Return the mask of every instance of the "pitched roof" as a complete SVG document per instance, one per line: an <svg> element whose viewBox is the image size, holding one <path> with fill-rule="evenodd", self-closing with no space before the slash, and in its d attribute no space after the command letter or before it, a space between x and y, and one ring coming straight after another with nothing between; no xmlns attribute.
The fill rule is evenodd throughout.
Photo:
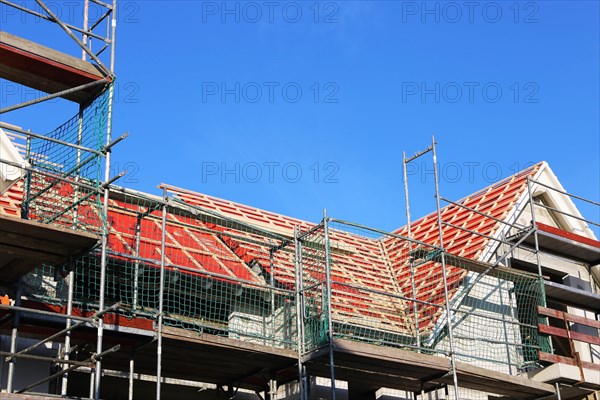
<svg viewBox="0 0 600 400"><path fill-rule="evenodd" d="M270 269L269 248L280 243L261 234L260 230L274 233L281 238L292 239L295 225L304 231L314 228L315 224L233 202L167 185L160 185L176 199L220 216L221 219L202 219L183 213L169 212L167 216L165 258L171 270L179 266L188 269L258 284L265 281L261 272L272 273L277 284L292 289L295 281L293 252L289 250L275 252L273 261L274 271ZM333 286L332 309L336 321L347 325L377 328L400 334L411 334L412 301L406 300L413 297L411 282L409 243L401 237L407 235L407 226L396 230L393 235L376 238L334 228L330 232ZM113 257L139 255L143 259L160 260L162 229L160 222L160 210L148 210L147 206L117 196L110 199L109 218L110 231L108 242ZM441 210L442 220L453 225L443 225L444 244L448 252L465 257L480 260L491 241L486 237L494 237L501 228L501 223L451 203ZM463 199L456 203L503 220L510 215L527 190L527 177L534 177L546 163L540 163ZM419 306L419 330L430 331L443 311L444 293L440 264L434 259L421 258L415 268L416 298L433 304ZM411 223L412 238L431 245L439 244L437 214L433 213ZM1 212L18 214L23 190L16 187L0 199ZM456 293L467 272L449 262L447 278L450 298ZM141 220L140 250L136 250L136 230L137 214L147 212L149 217ZM82 206L90 209L81 211L83 215L98 214L93 205ZM242 228L252 225L256 230Z"/></svg>
<svg viewBox="0 0 600 400"><path fill-rule="evenodd" d="M344 251L331 251L333 286L332 308L334 315L347 322L373 326L374 321L397 333L408 333L406 319L410 317L411 303L402 298L413 298L410 274L409 242L398 236L387 236L373 239L359 234L332 229L330 235L331 248ZM451 204L441 209L442 220L456 226L443 225L444 244L449 252L460 256L479 260L490 240L500 227L501 223L456 205ZM217 212L240 221L255 224L266 229L272 229L289 238L293 238L293 227L298 224L303 232L311 229L314 224L210 196L166 185L160 185L176 197L188 203ZM527 177L534 177L545 163L539 163L455 203L471 208L500 220L506 219L527 189ZM439 263L434 260L420 260L421 264L415 268L416 297L420 300L435 304L440 306L419 306L419 329L432 329L437 318L443 311L444 295L442 273ZM224 235L224 241L247 265L254 260L269 272L268 248ZM433 213L411 223L412 237L427 244L439 245L437 214ZM279 282L290 286L294 285L294 267L292 255L285 253L276 253L275 274ZM465 269L454 266L449 262L447 278L450 298L455 294L467 273ZM393 233L403 236L407 236L407 227L402 227ZM393 294L400 297L389 297L384 294ZM223 228L224 234L231 228Z"/></svg>

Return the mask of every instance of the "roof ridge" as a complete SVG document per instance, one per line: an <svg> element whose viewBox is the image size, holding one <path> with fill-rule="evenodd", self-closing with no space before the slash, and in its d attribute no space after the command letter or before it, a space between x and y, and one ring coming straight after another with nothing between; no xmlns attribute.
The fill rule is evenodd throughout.
<svg viewBox="0 0 600 400"><path fill-rule="evenodd" d="M296 221L302 224L313 225L317 224L317 223L301 219L277 212L260 208L250 205L222 198L204 193L199 192L192 190L186 189L169 184L161 183L157 188L171 190L185 194L204 197L210 200L231 204L231 205L245 209L252 210L256 212L263 213L276 217L283 218L287 219L291 221Z"/></svg>
<svg viewBox="0 0 600 400"><path fill-rule="evenodd" d="M493 189L510 183L515 179L527 174L536 174L547 164L545 161L541 161L524 169L508 176L481 189L458 200L455 203L463 204L469 200L485 195ZM433 211L411 222L411 227L422 223L425 219L435 215L438 211ZM407 228L407 224L406 224L392 231L392 233L397 233ZM452 206L452 204L449 204L441 208L442 213Z"/></svg>

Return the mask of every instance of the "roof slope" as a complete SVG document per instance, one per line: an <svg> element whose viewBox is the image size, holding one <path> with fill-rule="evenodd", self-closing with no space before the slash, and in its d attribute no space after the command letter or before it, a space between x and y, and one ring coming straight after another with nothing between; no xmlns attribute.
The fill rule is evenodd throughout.
<svg viewBox="0 0 600 400"><path fill-rule="evenodd" d="M496 236L503 224L489 217L504 221L513 212L518 201L527 193L527 177L533 178L543 167L545 163L539 163L462 199L455 203L476 210L485 216L451 203L441 210L442 232L446 251L454 255L482 261L485 250L488 245L495 247L497 243L488 238ZM414 268L416 292L413 297L409 251L410 242L390 236L382 239L382 244L386 249L394 276L399 286L400 293L404 296L440 305L444 303L443 279L441 266L431 261L420 264ZM411 223L411 236L415 239L433 245L439 245L439 228L436 211ZM447 270L447 280L450 299L455 294L468 272L449 263ZM422 307L419 318L421 327L429 327L443 310L435 307ZM404 226L393 233L408 237L408 227Z"/></svg>
<svg viewBox="0 0 600 400"><path fill-rule="evenodd" d="M305 232L312 228L315 224L210 196L166 185L160 185L176 199L222 217L210 219L196 217L188 213L177 213L171 210L167 215L165 238L165 259L169 268L183 267L187 269L253 283L260 284L272 273L277 286L291 288L295 285L294 256L292 249L275 252L273 261L274 271L270 266L270 248L282 242L260 232L273 232L275 237L293 240L295 225ZM360 326L384 329L400 334L410 334L411 324L406 321L412 314L412 294L409 243L401 237L407 235L407 226L396 230L393 235L377 238L369 237L334 228L330 232L333 287L332 310L337 321ZM114 257L129 257L137 255L148 260L160 261L162 231L160 210L149 209L146 205L117 196L110 199L109 219L110 231L108 243ZM455 226L443 225L444 244L448 252L465 257L480 260L491 243L488 238L498 234L501 223L456 205L450 204L441 210L442 220ZM534 177L546 164L540 163L461 200L457 203L500 220L506 220L527 190L527 177ZM440 265L434 259L421 258L415 268L416 297L433 305L419 307L419 330L432 330L439 315L443 312L444 292ZM433 213L411 223L412 238L431 245L439 245L437 214ZM14 190L6 193L0 201L3 213L18 214L23 189L15 185ZM465 269L457 268L449 261L447 277L450 297L455 294L467 273ZM139 243L136 234L138 216L145 213L145 217L140 220ZM97 214L99 210L85 210L84 215Z"/></svg>
<svg viewBox="0 0 600 400"><path fill-rule="evenodd" d="M344 321L373 326L373 319L396 333L408 333L406 319L410 317L412 303L401 298L413 298L410 271L409 242L398 236L387 236L375 239L344 231L332 229L330 233L331 248L345 251L331 251L332 276L334 282L332 304L333 313ZM443 225L444 244L449 252L461 256L479 260L491 240L484 236L493 237L501 226L499 222L455 205L450 204L442 209L442 220L458 227ZM265 229L275 231L289 239L293 238L293 229L296 224L304 231L311 229L314 224L229 201L167 185L160 185L168 192L187 203L219 213L244 223L253 224ZM461 200L457 203L471 208L500 220L506 219L527 189L527 177L534 177L545 163L540 163ZM443 312L444 294L441 267L435 260L421 260L415 271L416 298L439 306L419 306L419 329L432 329L437 317ZM226 234L234 234L232 228L221 228L224 234L224 242L247 264L257 262L269 273L268 248L240 239L239 232L235 231L237 238ZM412 237L427 244L439 245L437 213L432 213L412 223ZM290 287L294 286L294 267L292 253L276 252L274 261L275 269L274 274L278 282ZM468 272L464 269L456 267L449 261L447 279L451 298L457 290ZM407 236L407 226L394 231L396 235ZM400 296L393 301L384 294L393 294ZM252 234L245 234L247 239L253 239Z"/></svg>

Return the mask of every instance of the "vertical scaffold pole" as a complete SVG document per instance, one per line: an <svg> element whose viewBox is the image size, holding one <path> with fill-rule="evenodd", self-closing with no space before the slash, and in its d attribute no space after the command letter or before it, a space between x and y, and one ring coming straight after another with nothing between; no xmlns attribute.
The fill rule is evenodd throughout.
<svg viewBox="0 0 600 400"><path fill-rule="evenodd" d="M84 0L84 4L83 23L83 28L84 32L88 31L89 23L89 0ZM82 34L82 42L87 48L88 42L88 35L85 33ZM83 61L87 61L87 55L86 51L82 48L82 59Z"/></svg>
<svg viewBox="0 0 600 400"><path fill-rule="evenodd" d="M270 283L270 296L271 318L271 334L272 340L271 345L276 347L276 333L275 308L275 283L274 260L274 252L272 248L272 243L270 243L271 247L269 254L269 261L270 269L269 267Z"/></svg>
<svg viewBox="0 0 600 400"><path fill-rule="evenodd" d="M135 362L135 351L136 350L132 349L130 355L129 364L128 385L128 400L133 400L134 394L134 384Z"/></svg>
<svg viewBox="0 0 600 400"><path fill-rule="evenodd" d="M157 327L157 372L156 395L156 400L160 400L161 396L162 364L162 334L163 322L164 300L165 268L166 227L167 205L167 196L166 189L164 189L163 197L162 216L161 248L160 265L159 301L159 305Z"/></svg>
<svg viewBox="0 0 600 400"><path fill-rule="evenodd" d="M24 198L22 202L21 211L21 219L29 219L29 209L30 203L29 203L31 187L32 172L28 170L25 175L24 180L23 188L24 192L23 196ZM26 159L29 164L33 166L31 154L31 145L32 137L28 135L26 141Z"/></svg>
<svg viewBox="0 0 600 400"><path fill-rule="evenodd" d="M104 187L103 198L103 210L102 208L103 223L101 241L101 264L100 281L99 310L105 309L105 286L107 261L107 254L109 227L108 214L110 189L108 185ZM114 83L109 86L106 135L106 147L112 142L112 112L114 96ZM116 0L113 0L112 4L111 33L112 38L110 58L110 72L114 74L116 35ZM94 376L94 400L100 400L101 369L102 365L100 357L96 362ZM103 339L103 315L98 320L96 354L102 353ZM105 158L104 181L109 183L110 177L110 168L111 152L108 148Z"/></svg>
<svg viewBox="0 0 600 400"><path fill-rule="evenodd" d="M103 223L101 241L101 260L99 304L99 310L105 309L105 298L106 272L108 257L107 253L108 243L108 237L110 229L108 218L109 199L110 191L109 186L105 186L103 193L103 210L102 208ZM111 139L112 119L112 105L114 93L114 87L112 84L109 89L107 128L107 138L106 145L110 144ZM101 359L97 359L96 363L94 393L94 400L100 400L101 367ZM97 339L97 343L96 354L103 352L103 316L98 318ZM110 180L110 157L111 153L109 149L106 154L105 162L104 181L107 182Z"/></svg>
<svg viewBox="0 0 600 400"><path fill-rule="evenodd" d="M141 242L141 230L142 214L138 212L138 214L136 218L136 222L134 234L134 241L135 249L134 247L135 255L134 267L133 286L133 292L132 307L134 314L137 310L139 297L139 277L140 263L139 259Z"/></svg>
<svg viewBox="0 0 600 400"><path fill-rule="evenodd" d="M332 303L332 284L330 252L329 223L329 218L327 217L326 210L323 211L323 223L325 243L326 277L326 289L327 299L324 305L327 307L328 329L328 339L330 363L331 385L331 396L332 400L336 400L335 369L333 339Z"/></svg>
<svg viewBox="0 0 600 400"><path fill-rule="evenodd" d="M20 311L14 311L13 328L12 328L10 349L11 355L17 352L17 346L18 332L20 321ZM13 391L14 373L15 369L16 357L12 357L9 363L7 382L7 393L12 393ZM17 284L15 303L16 306L21 306L22 284L20 277Z"/></svg>
<svg viewBox="0 0 600 400"><path fill-rule="evenodd" d="M413 306L416 344L418 352L421 352L420 345L419 319L418 317L416 285L415 279L414 260L412 255L413 245L412 241L409 239L408 244L410 268L411 284L413 302ZM403 150L403 177L405 196L407 227L407 237L412 240L412 233L410 209L407 170L407 166L408 162L406 156L406 154Z"/></svg>
<svg viewBox="0 0 600 400"><path fill-rule="evenodd" d="M538 230L535 213L534 194L533 186L530 178L528 175L527 180L527 184L529 201L531 216L531 229L533 229L534 245L534 249L535 253L538 272L538 277L540 289L542 306L546 307L546 300L544 282L542 266L539 246L538 235ZM548 342L549 347L552 348L553 347L551 339ZM561 394L558 394L559 399ZM547 318L545 318L545 319L547 323Z"/></svg>
<svg viewBox="0 0 600 400"><path fill-rule="evenodd" d="M74 275L73 265L71 261L68 277L68 287L67 316L72 314ZM84 107L79 105L78 120L77 143L81 147L83 140L83 122ZM71 332L70 330L65 334L64 347L64 359L68 360L70 356L70 350ZM79 194L79 186L75 185L74 189L75 193L75 201L77 205L74 210L74 226L77 226L79 216L78 212L79 208L78 200ZM89 0L85 0L83 14L83 30L86 31L88 27ZM69 373L65 372L62 378L61 389L61 395L66 396L68 388L68 381ZM81 149L77 148L76 165L79 166L81 162ZM76 173L75 180L79 182L80 169L78 168ZM66 328L70 327L72 322L71 319L66 319ZM86 53L82 48L82 60L86 61ZM87 42L87 36L84 32L82 39L84 44ZM64 363L63 370L67 370L70 366Z"/></svg>
<svg viewBox="0 0 600 400"><path fill-rule="evenodd" d="M454 344L454 339L452 323L453 319L453 311L450 302L448 291L447 272L445 256L445 250L443 238L442 219L441 212L439 188L438 163L437 158L435 138L432 136L433 163L434 169L435 195L436 201L438 230L441 252L441 260L445 299L449 340L451 362L455 399L460 400L460 393L456 371L456 358Z"/></svg>
<svg viewBox="0 0 600 400"><path fill-rule="evenodd" d="M297 339L298 361L298 385L300 397L300 400L308 400L307 392L305 370L303 363L304 349L305 340L304 339L303 312L303 299L302 258L302 242L299 240L300 230L299 226L294 226L294 233L295 265L295 283L296 319Z"/></svg>
<svg viewBox="0 0 600 400"><path fill-rule="evenodd" d="M67 315L72 315L73 303L73 294L74 290L75 278L74 266L72 260L69 264L69 273L67 278L68 282L67 307ZM70 356L71 348L71 332L70 330L65 333L64 348L64 354L63 356L64 360L69 360ZM61 389L61 395L66 397L68 388L68 377L69 373L67 371L63 376L62 380ZM72 324L72 320L67 318L66 323L66 328L70 328ZM69 367L66 363L63 367L63 371Z"/></svg>

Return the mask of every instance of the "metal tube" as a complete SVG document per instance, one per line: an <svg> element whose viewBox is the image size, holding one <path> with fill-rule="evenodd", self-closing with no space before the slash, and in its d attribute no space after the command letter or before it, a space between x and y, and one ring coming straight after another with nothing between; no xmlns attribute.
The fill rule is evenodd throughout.
<svg viewBox="0 0 600 400"><path fill-rule="evenodd" d="M129 362L129 366L128 387L128 400L133 400L134 388L134 377L135 365L134 354L134 350L132 349Z"/></svg>
<svg viewBox="0 0 600 400"><path fill-rule="evenodd" d="M321 222L321 223L311 228L307 231L303 233L299 233L298 240L302 240L306 237L309 236L314 233L321 229L323 226L323 222Z"/></svg>
<svg viewBox="0 0 600 400"><path fill-rule="evenodd" d="M136 257L134 263L134 291L133 295L132 308L135 311L137 308L138 303L139 279L139 263L140 265L139 254L140 249L141 221L142 217L139 213L136 219L135 233L134 235L135 245L135 252L134 256Z"/></svg>
<svg viewBox="0 0 600 400"><path fill-rule="evenodd" d="M94 22L94 23L86 30L91 31L95 28L105 19L112 13L112 8L109 8L103 15L99 17L99 19ZM106 47L109 44L105 44Z"/></svg>
<svg viewBox="0 0 600 400"><path fill-rule="evenodd" d="M21 218L25 219L29 219L29 209L30 203L29 201L31 189L31 184L32 172L28 170L24 178L24 190L23 199L21 207ZM31 137L27 135L26 140L26 159L29 164L31 164Z"/></svg>
<svg viewBox="0 0 600 400"><path fill-rule="evenodd" d="M405 236L397 234L384 231L379 229L367 227L363 225L348 221L332 218L330 218L330 222L334 222L345 225L384 235L397 238L402 240L409 241L415 244L428 247L429 248L438 250L442 250L440 246L439 246L414 239L411 239Z"/></svg>
<svg viewBox="0 0 600 400"><path fill-rule="evenodd" d="M82 43L84 47L87 47L88 37L87 33L89 24L89 0L84 0L83 24L83 29L85 33L83 33L82 38ZM83 61L87 61L86 53L84 49L82 49L82 59Z"/></svg>
<svg viewBox="0 0 600 400"><path fill-rule="evenodd" d="M411 158L406 159L406 162L410 162L429 152L433 150L433 148L434 147L430 146L428 148L422 151L415 153L416 154L410 157Z"/></svg>
<svg viewBox="0 0 600 400"><path fill-rule="evenodd" d="M100 286L99 303L99 308L103 310L105 301L106 271L108 258L107 254L108 246L108 236L109 232L108 221L109 197L110 193L109 188L105 186L104 193L102 213L104 221L104 226L102 232ZM106 145L110 144L112 133L112 111L114 96L114 85L110 85L109 91L107 121ZM100 390L102 361L99 358L96 362L96 367L94 387L94 400L100 400ZM97 342L97 353L101 353L103 342L103 318L98 319ZM110 181L110 169L111 151L106 153L104 177L104 181Z"/></svg>
<svg viewBox="0 0 600 400"><path fill-rule="evenodd" d="M109 9L109 10L113 10L115 9L113 5L106 3L103 2L98 0L89 0L92 2Z"/></svg>
<svg viewBox="0 0 600 400"><path fill-rule="evenodd" d="M175 264L165 263L165 267L193 273L199 275L210 277L221 278L227 281L229 281L249 285L259 289L264 288L264 286L251 281L236 278L229 275L224 275L182 266ZM106 254L122 257L131 260L138 260L149 264L160 265L160 261L142 257L136 257L132 255L108 250ZM281 288L277 288L274 292L290 295L294 293L293 290Z"/></svg>
<svg viewBox="0 0 600 400"><path fill-rule="evenodd" d="M449 226L472 234L486 238L486 239L495 241L500 243L501 244L508 244L508 242L506 242L501 239L491 236L463 227L447 222L443 221L442 224L443 225Z"/></svg>
<svg viewBox="0 0 600 400"><path fill-rule="evenodd" d="M72 182L74 185L79 183L75 180L68 180L67 177L69 176L83 166L94 160L98 156L91 155L79 165L71 169L66 172L61 173L61 175L55 177L60 180L67 180L67 182ZM56 185L58 181L54 181L47 186L42 190L36 193L33 197L29 199L30 201L40 196L48 191ZM59 179L59 177L62 178L63 179ZM94 190L98 190L94 188Z"/></svg>
<svg viewBox="0 0 600 400"><path fill-rule="evenodd" d="M490 314L486 314L482 313L472 310L467 311L461 310L457 308L452 308L452 310L456 313L466 314L468 316L473 316L500 322L502 321L502 319L498 317L494 317L494 316ZM520 322L512 322L511 324L516 326L520 326L535 329L539 328L538 327L537 325L533 325Z"/></svg>
<svg viewBox="0 0 600 400"><path fill-rule="evenodd" d="M111 26L111 41L110 66L110 70L114 75L115 65L115 50L116 40L117 10L117 0L112 0L112 7L113 13L112 11Z"/></svg>
<svg viewBox="0 0 600 400"><path fill-rule="evenodd" d="M73 365L69 367L55 373L36 382L27 386L24 388L17 391L16 393L23 393L42 384L52 380L71 371L75 370L81 367L80 365Z"/></svg>
<svg viewBox="0 0 600 400"><path fill-rule="evenodd" d="M40 310L23 307L18 306L14 306L4 305L0 304L0 309L3 309L15 311L19 311L25 313L39 314L49 316L66 319L70 319L89 322L90 323L94 322L93 318L82 317L78 316L70 316L54 312Z"/></svg>
<svg viewBox="0 0 600 400"><path fill-rule="evenodd" d="M70 360L65 360L61 358L55 357L49 357L41 356L26 354L15 354L8 352L0 351L0 356L19 358L32 360L39 361L53 362L59 364L73 365L86 366L88 367L92 364L88 361L89 362Z"/></svg>
<svg viewBox="0 0 600 400"><path fill-rule="evenodd" d="M37 17L54 23L53 19L41 13L31 10L27 8L11 2L7 0L0 0L0 2L9 6ZM91 32L87 32L88 35L95 38L107 43L110 43L110 39L103 37ZM75 31L79 33L85 33L84 30L73 25L65 23L66 26Z"/></svg>
<svg viewBox="0 0 600 400"><path fill-rule="evenodd" d="M95 53L98 58L104 51L105 50L109 47L109 44L104 44L104 45L99 51Z"/></svg>
<svg viewBox="0 0 600 400"><path fill-rule="evenodd" d="M412 251L412 243L410 240L408 244L411 280L411 286L413 301L412 303L413 307L415 330L415 339L417 348L420 348L420 340L419 321L417 304L416 300L417 298L414 262L413 257L410 255ZM407 170L407 163L406 154L403 150L403 176L405 196L407 227L407 234L408 238L412 238L411 216L410 212Z"/></svg>
<svg viewBox="0 0 600 400"><path fill-rule="evenodd" d="M271 400L277 400L277 381L274 379L270 379L269 382L269 391L268 398Z"/></svg>
<svg viewBox="0 0 600 400"><path fill-rule="evenodd" d="M307 400L304 379L304 373L302 357L304 353L303 321L302 298L302 281L301 270L302 266L301 253L301 243L298 238L300 234L299 226L295 226L294 229L295 265L295 285L296 317L298 360L298 379L300 396L300 400Z"/></svg>
<svg viewBox="0 0 600 400"><path fill-rule="evenodd" d="M12 357L24 354L52 340L65 334L69 334L72 330L89 323L88 321L80 321L72 325L70 324L72 311L72 293L71 296L71 305L68 309L66 317L67 317L67 327L64 329L42 340L38 341L34 344L25 349L24 349L12 356L7 357L6 361L10 361ZM98 312L93 316L98 317L106 313L114 310L120 307L120 303L117 303L112 306Z"/></svg>
<svg viewBox="0 0 600 400"><path fill-rule="evenodd" d="M541 207L569 217L594 225L600 227L600 223L594 222L595 221L586 220L585 218L574 215L557 209L540 203L541 204L536 204Z"/></svg>
<svg viewBox="0 0 600 400"><path fill-rule="evenodd" d="M0 109L0 114L2 114L19 109L23 108L46 101L56 98L64 96L68 94L110 82L109 78L102 78L102 79L88 83L72 88L67 89L62 91L51 94L35 99L31 100L11 106Z"/></svg>
<svg viewBox="0 0 600 400"><path fill-rule="evenodd" d="M130 133L126 132L120 136L116 139L110 143L108 145L104 146L103 151L105 152L110 150L117 144L128 137Z"/></svg>
<svg viewBox="0 0 600 400"><path fill-rule="evenodd" d="M435 191L437 214L438 230L440 245L442 249L441 256L441 260L446 308L450 350L452 374L453 374L454 393L457 400L460 399L460 388L459 390L456 369L456 361L454 345L454 341L452 323L453 315L448 292L447 273L445 259L445 252L443 238L442 220L440 202L438 168L435 139L432 135L432 147L433 155L434 173Z"/></svg>
<svg viewBox="0 0 600 400"><path fill-rule="evenodd" d="M16 310L13 322L13 326L11 336L10 352L15 354L17 346L18 331L20 320L20 314ZM16 359L13 358L10 362L9 365L7 381L7 393L13 393L13 387L14 375ZM19 277L18 284L16 295L15 303L19 308L21 303L22 287L22 282Z"/></svg>
<svg viewBox="0 0 600 400"><path fill-rule="evenodd" d="M513 375L512 373L511 354L508 334L507 323L505 313L502 313L502 324L504 336L504 340L506 341L505 347L506 345L507 358L509 370L509 375ZM501 309L504 308L503 294L504 286L504 280L500 284L500 288L499 295L500 305Z"/></svg>
<svg viewBox="0 0 600 400"><path fill-rule="evenodd" d="M535 211L535 205L533 199L533 189L530 177L528 175L527 180L527 187L529 199L531 218L531 223L534 233L534 249L538 271L540 290L542 301L542 306L546 306L547 304L546 300L544 282L540 251L539 246L539 242L537 225ZM551 339L548 342L551 350L553 346ZM547 323L549 318L545 317L542 320ZM557 396L559 400L560 400L560 393L561 392L557 391Z"/></svg>
<svg viewBox="0 0 600 400"><path fill-rule="evenodd" d="M100 353L97 353L91 356L90 359L90 360L94 361L98 359L102 358L107 355L111 353L117 352L120 349L121 345L119 344L116 345Z"/></svg>
<svg viewBox="0 0 600 400"><path fill-rule="evenodd" d="M59 371L32 384L16 392L17 393L23 393L33 388L51 380L76 369L80 368L83 365L74 365L66 369ZM102 358L103 356L116 351L120 348L120 345L117 345L101 353L95 355L91 357L85 361L92 361L97 358Z"/></svg>
<svg viewBox="0 0 600 400"><path fill-rule="evenodd" d="M167 207L165 202L162 208L162 220L160 268L159 299L159 304L157 328L157 371L156 394L156 400L160 400L161 396L162 365L162 330L163 320L164 302L165 264L166 230L166 225ZM166 201L166 192L164 189L164 196Z"/></svg>
<svg viewBox="0 0 600 400"><path fill-rule="evenodd" d="M591 200L586 198L569 193L568 192L557 189L556 188L540 182L536 180L530 179L532 182L536 184L547 188L564 195L575 198L582 201L590 203L597 206L600 206L600 203Z"/></svg>
<svg viewBox="0 0 600 400"><path fill-rule="evenodd" d="M270 295L271 317L271 323L272 345L275 346L276 344L276 335L275 312L275 292L271 291ZM275 288L274 255L273 250L269 251L270 273L270 285L273 290Z"/></svg>
<svg viewBox="0 0 600 400"><path fill-rule="evenodd" d="M67 34L71 38L89 55L91 59L97 63L99 68L104 72L105 76L112 76L113 67L109 71L102 61L97 58L94 53L89 50L73 33L70 28L66 25L46 6L42 0L35 0L40 6ZM114 49L114 42L113 47Z"/></svg>
<svg viewBox="0 0 600 400"><path fill-rule="evenodd" d="M485 343L506 345L510 346L519 347L527 347L539 349L539 347L529 345L508 340L499 340L480 338L476 339L470 336L460 335L455 334L454 337L460 339L470 340L472 342L481 342ZM466 357L483 360L489 360L489 358L475 356L471 354L467 354L458 352L456 353ZM495 358L494 363L506 364L510 364L510 360L503 361Z"/></svg>
<svg viewBox="0 0 600 400"><path fill-rule="evenodd" d="M465 209L474 213L485 217L508 226L512 227L518 226L524 228L527 226L514 222L516 223L512 224L504 220L499 219L488 214L482 212L470 207L464 205L457 202L452 201L443 197L440 197L440 199L448 203Z"/></svg>
<svg viewBox="0 0 600 400"><path fill-rule="evenodd" d="M79 182L74 181L70 179L66 178L50 173L38 170L34 168L22 166L17 163L11 162L6 160L0 159L0 164L5 164L9 165L26 170L26 171L42 175L51 178L78 186L94 192L101 193L101 192L98 188ZM32 200L30 198L28 201Z"/></svg>
<svg viewBox="0 0 600 400"><path fill-rule="evenodd" d="M77 144L81 146L83 139L83 130L84 108L80 105L78 116L78 125ZM72 206L68 208L74 207L74 226L77 226L78 218L78 211L80 200L77 200ZM77 148L76 165L78 165L81 163L81 150ZM79 182L81 170L79 168L76 173L75 181ZM79 195L79 187L75 185L74 191L76 200ZM58 214L57 218L65 212L63 209L63 212ZM89 196L83 197L85 198L90 197Z"/></svg>
<svg viewBox="0 0 600 400"><path fill-rule="evenodd" d="M44 220L43 223L48 224L53 222L68 212L72 209L76 210L74 218L74 223L78 222L77 221L77 209L79 205L93 196L95 196L98 194L95 192L91 192L89 193L61 211L53 216ZM75 186L75 192L77 193L78 186Z"/></svg>
<svg viewBox="0 0 600 400"><path fill-rule="evenodd" d="M34 344L16 353L12 356L7 357L5 361L11 361L14 357L28 352L37 348L42 345L59 337L82 325L86 324L88 323L84 321L80 321L75 324L70 325L66 328L52 335L34 343ZM71 321L67 318L67 322Z"/></svg>
<svg viewBox="0 0 600 400"><path fill-rule="evenodd" d="M67 315L71 315L73 306L73 296L75 279L75 275L72 264L71 262L71 270L68 276L68 288L67 311ZM66 329L70 330L67 332L66 333L64 345L64 360L69 360L71 348L71 336L70 331L72 325L72 321L69 317L66 321ZM68 388L68 371L63 376L61 387L61 395L66 396Z"/></svg>
<svg viewBox="0 0 600 400"><path fill-rule="evenodd" d="M0 121L0 128L4 128L2 129L15 132L25 135L29 138L34 138L44 140L66 146L78 149L98 155L104 155L101 151L94 150L86 147L64 141L50 137L45 135L39 134L24 130L19 127Z"/></svg>
<svg viewBox="0 0 600 400"><path fill-rule="evenodd" d="M329 226L326 210L323 211L323 221L325 245L326 271L326 286L327 300L325 304L327 307L328 329L329 355L331 380L331 395L332 400L336 400L335 370L333 339L333 335L332 304L331 296L332 296L331 268L330 251Z"/></svg>
<svg viewBox="0 0 600 400"><path fill-rule="evenodd" d="M94 395L95 379L95 370L91 370L90 375L89 392L89 396L87 396L91 399L93 399Z"/></svg>

